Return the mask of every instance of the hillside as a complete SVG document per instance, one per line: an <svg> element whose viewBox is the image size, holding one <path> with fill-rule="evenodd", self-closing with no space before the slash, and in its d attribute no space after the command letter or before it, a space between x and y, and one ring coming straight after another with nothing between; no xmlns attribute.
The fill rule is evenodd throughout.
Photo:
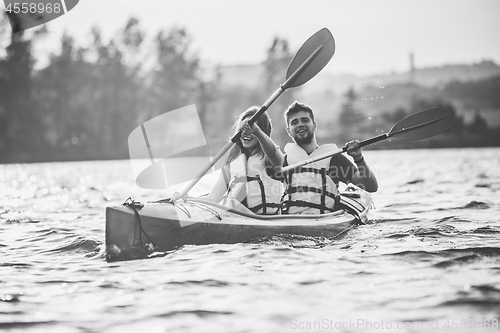
<svg viewBox="0 0 500 333"><path fill-rule="evenodd" d="M401 83L414 83L421 86L428 87L442 86L447 83L454 81L466 82L483 80L500 75L500 67L495 62L486 60L479 63L470 64L447 65L439 67L417 68L412 75L409 71L400 73L395 73L362 77L348 74L336 75L324 71L320 73L303 87L302 91L306 93L321 93L327 90L333 90L333 94L341 94L350 88L359 89L366 85L382 86ZM264 74L264 68L260 65L246 65L221 66L222 82L222 86L233 86L238 85L246 87L253 87L258 86Z"/></svg>
<svg viewBox="0 0 500 333"><path fill-rule="evenodd" d="M482 62L469 65L465 64L453 65L447 65L439 67L435 67L421 68L417 69L413 72L396 73L389 75L378 75L366 78L376 84L385 84L406 83L411 82L421 86L430 87L442 86L450 82L455 81L466 82L483 80L500 75L500 67L491 61L482 61Z"/></svg>
<svg viewBox="0 0 500 333"><path fill-rule="evenodd" d="M223 87L236 86L241 86L249 88L254 88L258 85L262 78L264 73L264 69L263 66L257 65L234 65L230 66L223 66L220 68L221 72L221 83Z"/></svg>
<svg viewBox="0 0 500 333"><path fill-rule="evenodd" d="M457 109L457 113L463 117L465 121L471 121L476 113L480 113L492 126L500 125L500 107L497 103L487 102L480 92L490 89L497 90L498 83L496 77L500 77L500 66L491 61L483 61L475 64L444 65L440 67L418 68L412 73L408 72L360 77L348 74L340 75L333 75L325 71L322 72L298 90L297 95L301 101L312 106L318 113L319 119L331 120L337 118L344 100L344 94L349 89L354 89L358 97L357 106L365 111L368 116L374 116L380 113L407 107L416 99L445 99L453 104ZM258 87L264 75L262 66L257 65L223 66L221 70L223 87L238 86L249 88ZM473 88L477 84L481 89Z"/></svg>

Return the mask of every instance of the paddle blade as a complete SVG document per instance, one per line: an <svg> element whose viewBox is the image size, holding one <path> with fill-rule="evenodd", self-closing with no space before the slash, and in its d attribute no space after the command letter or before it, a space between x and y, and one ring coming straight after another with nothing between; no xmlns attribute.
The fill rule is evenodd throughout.
<svg viewBox="0 0 500 333"><path fill-rule="evenodd" d="M454 124L454 120L453 113L447 110L440 108L434 108L415 113L406 117L393 126L388 135L391 137L396 137L405 140L418 140L432 137L441 133L451 128Z"/></svg>
<svg viewBox="0 0 500 333"><path fill-rule="evenodd" d="M288 67L286 75L286 87L283 88L297 87L307 82L319 73L328 63L332 57L335 51L335 44L333 36L327 28L323 28L310 37L301 47L297 52ZM305 67L303 66L313 54L314 56ZM289 80L298 70L300 71L289 83ZM315 51L318 53L314 55ZM321 49L317 52L320 47Z"/></svg>

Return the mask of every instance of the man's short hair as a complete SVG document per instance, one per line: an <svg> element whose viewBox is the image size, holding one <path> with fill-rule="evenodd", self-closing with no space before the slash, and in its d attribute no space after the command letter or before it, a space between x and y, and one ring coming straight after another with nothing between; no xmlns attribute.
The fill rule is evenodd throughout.
<svg viewBox="0 0 500 333"><path fill-rule="evenodd" d="M314 116L312 109L308 106L299 102L295 101L288 107L284 114L285 120L288 128L290 118L296 113L301 111L305 111L308 112L313 122L315 121Z"/></svg>

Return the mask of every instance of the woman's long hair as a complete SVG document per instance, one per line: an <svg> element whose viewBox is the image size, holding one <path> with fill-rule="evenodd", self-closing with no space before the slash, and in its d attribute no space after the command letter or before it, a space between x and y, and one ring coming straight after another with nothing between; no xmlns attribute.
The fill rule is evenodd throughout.
<svg viewBox="0 0 500 333"><path fill-rule="evenodd" d="M244 148L240 140L238 140L233 147L228 156L226 160L226 164L228 164L235 160L242 152L248 157L255 154L260 157L264 157L265 155L259 142L255 147L248 149ZM272 131L272 126L270 118L267 112L265 112L257 119L256 124L264 133L270 136ZM252 116L261 108L257 106L252 106L240 115L233 126L234 133L237 133L240 127L243 120ZM266 165L268 164L266 158Z"/></svg>

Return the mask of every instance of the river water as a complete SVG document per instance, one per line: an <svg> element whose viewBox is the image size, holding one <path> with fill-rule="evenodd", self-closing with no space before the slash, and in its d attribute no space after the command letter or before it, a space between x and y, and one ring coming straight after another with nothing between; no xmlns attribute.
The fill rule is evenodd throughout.
<svg viewBox="0 0 500 333"><path fill-rule="evenodd" d="M366 151L364 155L379 179L379 190L373 197L375 208L370 213L370 224L353 229L340 241L283 236L253 244L186 246L163 257L112 263L106 263L104 245L105 207L120 204L130 196L142 202L166 197L161 191L143 190L134 185L129 161L99 161L0 165L0 330L7 332L385 332L500 332L500 148L483 149L458 149ZM200 184L193 193L202 193L210 189L213 176Z"/></svg>

